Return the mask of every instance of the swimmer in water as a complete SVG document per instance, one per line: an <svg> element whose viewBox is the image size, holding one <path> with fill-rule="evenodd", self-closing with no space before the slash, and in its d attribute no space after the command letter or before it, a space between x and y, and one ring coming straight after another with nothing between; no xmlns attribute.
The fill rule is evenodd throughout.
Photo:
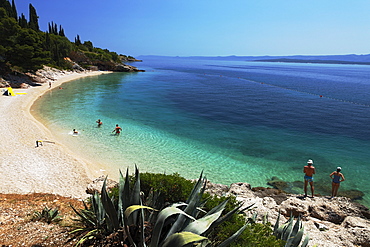
<svg viewBox="0 0 370 247"><path fill-rule="evenodd" d="M121 126L120 128L118 124L116 124L116 126L114 130L113 129L112 133L115 132L115 135L119 135L122 130Z"/></svg>
<svg viewBox="0 0 370 247"><path fill-rule="evenodd" d="M98 125L98 127L101 127L102 123L103 124L101 120L99 118L96 122Z"/></svg>

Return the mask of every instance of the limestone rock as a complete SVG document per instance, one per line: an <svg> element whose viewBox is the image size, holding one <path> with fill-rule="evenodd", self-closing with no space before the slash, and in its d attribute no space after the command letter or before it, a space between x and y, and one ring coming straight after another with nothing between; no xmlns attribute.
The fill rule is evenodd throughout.
<svg viewBox="0 0 370 247"><path fill-rule="evenodd" d="M86 191L87 194L92 194L92 195L96 192L100 193L105 179L106 177L103 175L94 180L87 186ZM109 179L108 178L106 185L107 190L109 190L113 188L118 186L118 184L116 181Z"/></svg>
<svg viewBox="0 0 370 247"><path fill-rule="evenodd" d="M243 202L245 208L253 203L252 213L257 213L257 220L261 221L264 216L268 215L268 221L275 225L279 210L281 214L280 219L280 223L284 223L291 214L297 217L300 216L305 229L305 234L309 234L310 238L309 246L315 245L322 247L354 247L361 246L370 247L370 221L367 217L370 215L368 207L352 202L351 199L344 197L331 198L319 196L312 198L294 194L286 194L284 191L272 188L265 188L261 187L251 188L250 184L246 183L234 183L230 185L229 190L225 192L226 186L220 191L210 184L206 185L211 189L207 192L219 193L221 191L226 195L234 195L238 201ZM276 181L278 179L271 179Z"/></svg>

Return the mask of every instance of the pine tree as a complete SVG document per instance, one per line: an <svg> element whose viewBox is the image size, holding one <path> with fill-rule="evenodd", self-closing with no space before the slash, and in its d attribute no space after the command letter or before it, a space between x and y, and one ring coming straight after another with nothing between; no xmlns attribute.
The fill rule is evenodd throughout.
<svg viewBox="0 0 370 247"><path fill-rule="evenodd" d="M37 16L36 9L31 5L33 4L29 4L29 27L34 30L37 31L39 31L39 27L38 20L39 17Z"/></svg>
<svg viewBox="0 0 370 247"><path fill-rule="evenodd" d="M64 29L63 29L61 25L60 24L59 32L59 36L65 37Z"/></svg>
<svg viewBox="0 0 370 247"><path fill-rule="evenodd" d="M19 19L18 18L18 23L21 28L26 28L28 27L28 23L26 18L24 14L22 13Z"/></svg>
<svg viewBox="0 0 370 247"><path fill-rule="evenodd" d="M12 15L13 12L12 7L9 1L7 0L0 0L0 7L3 7L5 10L8 16L9 17L13 17L13 13Z"/></svg>
<svg viewBox="0 0 370 247"><path fill-rule="evenodd" d="M16 19L17 20L18 20L18 16L14 0L12 0L12 17Z"/></svg>
<svg viewBox="0 0 370 247"><path fill-rule="evenodd" d="M75 43L77 46L82 44L80 38L78 34L77 37L75 39Z"/></svg>

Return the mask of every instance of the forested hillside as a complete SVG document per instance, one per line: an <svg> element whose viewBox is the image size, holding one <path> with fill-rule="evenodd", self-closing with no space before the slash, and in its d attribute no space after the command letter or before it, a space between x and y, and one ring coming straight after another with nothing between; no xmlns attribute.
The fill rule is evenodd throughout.
<svg viewBox="0 0 370 247"><path fill-rule="evenodd" d="M11 70L22 72L36 71L46 65L53 67L64 69L70 69L77 66L80 68L89 68L93 66L98 69L124 71L130 71L129 66L122 66L122 61L136 61L133 57L123 55L119 55L115 52L95 47L91 41L81 42L80 37L77 35L73 43L65 35L63 27L53 22L48 23L48 31L44 32L39 29L37 10L29 3L29 15L28 20L23 13L19 15L14 0L0 0L0 75L7 73Z"/></svg>

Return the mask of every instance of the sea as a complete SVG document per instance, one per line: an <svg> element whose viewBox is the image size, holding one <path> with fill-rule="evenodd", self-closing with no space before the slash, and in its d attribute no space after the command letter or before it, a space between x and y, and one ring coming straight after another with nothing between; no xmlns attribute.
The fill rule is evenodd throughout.
<svg viewBox="0 0 370 247"><path fill-rule="evenodd" d="M171 174L177 173L186 178L197 179L202 172L211 182L229 185L238 182L250 183L252 187L262 186L267 188L270 180L284 180L287 184L287 192L303 194L303 168L309 159L313 159L316 172L314 178L315 192L325 196L331 196L331 181L329 174L340 166L346 179L338 191L360 191L365 194L358 202L370 207L370 65L354 65L258 62L227 58L142 56L143 61L130 64L146 71L135 73L115 73L83 78L66 83L48 92L35 103L32 109L44 125L51 130L56 139L68 147L75 153L89 161L97 175L103 173L116 180L121 172L134 172L135 166L142 172L150 172ZM112 133L117 123L122 129L120 136ZM104 124L100 127L95 123L99 118ZM80 133L76 136L72 135L73 128Z"/></svg>

